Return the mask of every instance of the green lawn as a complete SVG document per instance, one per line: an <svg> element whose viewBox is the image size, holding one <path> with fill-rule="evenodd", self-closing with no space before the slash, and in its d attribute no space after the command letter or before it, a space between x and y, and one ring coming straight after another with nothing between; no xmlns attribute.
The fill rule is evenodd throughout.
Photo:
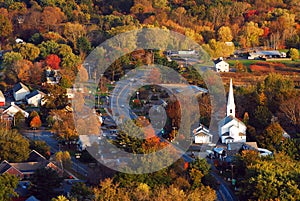
<svg viewBox="0 0 300 201"><path fill-rule="evenodd" d="M249 68L250 65L253 64L260 62L259 63L269 62L267 63L273 62L285 64L288 67L300 67L300 60L294 61L281 60L275 61L271 61L255 60L250 60L244 59L242 60L226 60L226 62L230 64L231 67L235 67L234 66L236 62L241 62L241 63Z"/></svg>

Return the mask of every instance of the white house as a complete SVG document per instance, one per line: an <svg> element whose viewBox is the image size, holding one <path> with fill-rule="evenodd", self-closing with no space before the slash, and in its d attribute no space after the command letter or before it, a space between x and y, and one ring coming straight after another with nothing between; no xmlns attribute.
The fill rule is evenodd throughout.
<svg viewBox="0 0 300 201"><path fill-rule="evenodd" d="M5 96L3 94L1 90L0 91L0 106L4 106L5 104Z"/></svg>
<svg viewBox="0 0 300 201"><path fill-rule="evenodd" d="M38 90L36 90L34 91L27 95L26 95L25 99L26 97L27 104L32 105L34 105L36 107L40 105L43 105L43 103L42 99L45 95L46 94Z"/></svg>
<svg viewBox="0 0 300 201"><path fill-rule="evenodd" d="M235 117L235 107L233 91L232 78L230 81L230 85L228 98L227 107L227 113L226 117L219 122L218 127L220 141L225 144L233 142L246 142L246 127L244 123L240 120Z"/></svg>
<svg viewBox="0 0 300 201"><path fill-rule="evenodd" d="M26 86L22 83L21 82L17 83L15 86L14 84L13 91L13 95L15 100L18 101L23 100L27 94L28 95L30 92L30 91L27 86Z"/></svg>
<svg viewBox="0 0 300 201"><path fill-rule="evenodd" d="M229 65L228 63L224 61L222 57L218 58L220 59L214 60L214 67L217 72L229 72Z"/></svg>
<svg viewBox="0 0 300 201"><path fill-rule="evenodd" d="M194 143L204 144L205 142L205 144L212 143L212 141L213 135L211 134L210 133L208 129L206 128L201 124L199 124L201 125L197 128L193 130L194 139Z"/></svg>
<svg viewBox="0 0 300 201"><path fill-rule="evenodd" d="M27 118L29 115L29 113L25 111L16 105L15 106L14 102L11 102L11 106L10 106L5 110L4 110L3 114L7 114L12 117L14 117L16 113L20 112L19 111Z"/></svg>

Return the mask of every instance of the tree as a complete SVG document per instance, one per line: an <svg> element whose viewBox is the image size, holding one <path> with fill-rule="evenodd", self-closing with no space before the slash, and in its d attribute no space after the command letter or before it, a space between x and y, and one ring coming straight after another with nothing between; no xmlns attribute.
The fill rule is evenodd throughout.
<svg viewBox="0 0 300 201"><path fill-rule="evenodd" d="M258 45L259 45L259 37L263 35L264 32L263 29L259 28L257 24L251 21L246 23L243 29L242 36L240 40L243 38L245 39L245 46L248 47L254 47Z"/></svg>
<svg viewBox="0 0 300 201"><path fill-rule="evenodd" d="M297 97L293 97L286 100L280 104L280 110L291 123L298 129L300 129L300 109L299 96L295 96Z"/></svg>
<svg viewBox="0 0 300 201"><path fill-rule="evenodd" d="M265 78L264 83L265 89L264 89L266 97L267 97L268 101L268 106L271 111L274 112L278 109L280 104L285 100L286 100L291 97L295 93L294 82L289 78L282 76L284 75L272 73Z"/></svg>
<svg viewBox="0 0 300 201"><path fill-rule="evenodd" d="M13 196L17 196L19 195L15 192L16 186L17 188L18 182L19 182L17 177L13 175L11 175L7 173L0 175L0 200L10 200Z"/></svg>
<svg viewBox="0 0 300 201"><path fill-rule="evenodd" d="M70 194L71 198L74 199L81 200L92 199L93 195L93 189L85 185L85 183L79 182L72 186Z"/></svg>
<svg viewBox="0 0 300 201"><path fill-rule="evenodd" d="M59 187L60 187L61 183L63 180L63 178L59 177L58 173L54 170L50 168L43 168L35 171L30 180L31 182L30 190L34 196L35 195L38 199L43 200L48 200L54 197L58 193L54 190Z"/></svg>
<svg viewBox="0 0 300 201"><path fill-rule="evenodd" d="M57 55L53 54L51 54L47 56L45 60L46 64L51 67L51 68L55 70L59 69L59 65L61 60L60 59Z"/></svg>
<svg viewBox="0 0 300 201"><path fill-rule="evenodd" d="M64 20L65 16L63 12L61 11L59 7L52 7L48 6L44 8L41 16L42 22L42 24L49 32L52 28L52 30L56 30L56 26L62 22Z"/></svg>
<svg viewBox="0 0 300 201"><path fill-rule="evenodd" d="M65 196L61 195L57 196L56 198L52 198L51 201L69 201Z"/></svg>
<svg viewBox="0 0 300 201"><path fill-rule="evenodd" d="M271 151L275 151L277 150L279 145L282 143L283 139L283 130L279 123L275 122L276 123L271 123L264 131L261 136L258 137L259 143L261 146Z"/></svg>
<svg viewBox="0 0 300 201"><path fill-rule="evenodd" d="M20 53L16 52L12 52L14 51L6 53L3 57L3 66L7 68L9 68L16 62L23 59L23 57Z"/></svg>
<svg viewBox="0 0 300 201"><path fill-rule="evenodd" d="M246 176L244 180L241 185L240 200L249 200L247 199L256 200L298 200L300 196L300 191L298 187L299 183L298 176L300 167L298 161L293 160L283 153L275 154L274 158L266 160L259 160L254 163L250 164L246 169Z"/></svg>
<svg viewBox="0 0 300 201"><path fill-rule="evenodd" d="M288 53L290 57L291 58L293 59L291 60L298 60L299 58L299 50L295 48L291 48L291 50L290 48Z"/></svg>
<svg viewBox="0 0 300 201"><path fill-rule="evenodd" d="M91 44L87 37L83 36L81 37L79 37L77 41L78 51L79 49L80 54L82 59L84 59L87 54L89 54L89 53L91 50L92 49Z"/></svg>
<svg viewBox="0 0 300 201"><path fill-rule="evenodd" d="M40 127L41 127L42 123L39 116L35 116L34 119L33 117L30 123L30 127L34 129L36 129Z"/></svg>
<svg viewBox="0 0 300 201"><path fill-rule="evenodd" d="M13 27L11 21L8 19L9 18L1 14L0 17L0 29L1 43L3 43L5 38L6 38L11 35L12 31L13 31Z"/></svg>
<svg viewBox="0 0 300 201"><path fill-rule="evenodd" d="M264 128L269 125L270 122L272 117L272 113L269 111L268 107L264 106L258 106L255 110L254 112L255 122L252 123L252 125L255 125L260 128Z"/></svg>
<svg viewBox="0 0 300 201"><path fill-rule="evenodd" d="M21 54L23 58L28 60L33 61L38 57L40 53L40 49L33 44L31 43L20 43L22 44L17 44L14 49L15 51L20 53Z"/></svg>
<svg viewBox="0 0 300 201"><path fill-rule="evenodd" d="M230 27L224 26L222 26L218 31L218 40L224 42L228 42L232 41L233 37L232 38L232 33Z"/></svg>
<svg viewBox="0 0 300 201"><path fill-rule="evenodd" d="M38 46L40 49L40 55L42 58L46 58L47 56L51 54L55 54L57 51L59 47L59 44L52 40L48 40L50 41L44 41L40 44Z"/></svg>
<svg viewBox="0 0 300 201"><path fill-rule="evenodd" d="M84 26L78 23L73 23L67 22L64 27L64 31L63 33L66 38L73 44L75 50L77 50L77 41L78 39L86 34L86 31Z"/></svg>
<svg viewBox="0 0 300 201"><path fill-rule="evenodd" d="M7 130L4 128L0 128L0 156L1 160L6 160L10 162L20 162L24 161L28 158L29 154L29 144L28 140L23 137L17 130Z"/></svg>
<svg viewBox="0 0 300 201"><path fill-rule="evenodd" d="M74 122L73 115L72 113L68 112L63 109L64 110L53 110L49 113L50 117L54 120L51 130L56 134L58 138L68 141L73 140L78 138L78 134L75 128Z"/></svg>
<svg viewBox="0 0 300 201"><path fill-rule="evenodd" d="M67 151L60 151L55 154L55 159L57 163L61 164L61 167L62 169L71 167L72 162L71 159L70 153Z"/></svg>

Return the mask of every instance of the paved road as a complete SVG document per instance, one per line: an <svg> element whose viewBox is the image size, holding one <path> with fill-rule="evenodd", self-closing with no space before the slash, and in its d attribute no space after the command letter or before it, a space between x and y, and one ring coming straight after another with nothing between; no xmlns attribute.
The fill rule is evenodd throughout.
<svg viewBox="0 0 300 201"><path fill-rule="evenodd" d="M50 147L51 153L55 153L59 151L60 150L58 142L53 138L53 134L50 131L46 130L25 130L21 132L23 135L32 140L41 140L46 142ZM84 164L80 162L74 157L72 157L72 169L82 175L86 176L88 173L88 167Z"/></svg>

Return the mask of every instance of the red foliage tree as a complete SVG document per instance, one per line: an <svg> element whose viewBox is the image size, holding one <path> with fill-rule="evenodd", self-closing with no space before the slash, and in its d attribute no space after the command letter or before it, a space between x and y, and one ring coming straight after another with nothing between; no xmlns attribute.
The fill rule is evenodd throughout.
<svg viewBox="0 0 300 201"><path fill-rule="evenodd" d="M33 128L37 128L41 127L42 123L39 116L35 116L35 118L34 116L30 123L30 127Z"/></svg>
<svg viewBox="0 0 300 201"><path fill-rule="evenodd" d="M57 55L53 54L51 54L47 56L45 60L46 64L51 67L51 68L55 70L59 69L59 65L61 60L60 59Z"/></svg>

